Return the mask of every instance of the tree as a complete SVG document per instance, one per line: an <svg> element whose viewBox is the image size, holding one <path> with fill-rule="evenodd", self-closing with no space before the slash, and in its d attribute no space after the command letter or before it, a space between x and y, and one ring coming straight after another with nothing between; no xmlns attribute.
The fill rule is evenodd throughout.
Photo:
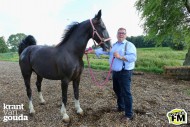
<svg viewBox="0 0 190 127"><path fill-rule="evenodd" d="M141 13L141 17L144 21L143 25L144 31L147 35L149 39L153 39L157 41L157 43L162 43L165 38L169 37L174 38L172 42L177 44L181 40L187 43L189 47L189 49L185 59L184 65L190 65L190 14L190 0L138 0L135 4L137 10Z"/></svg>
<svg viewBox="0 0 190 127"><path fill-rule="evenodd" d="M14 35L13 34L9 36L7 43L7 44L10 49L10 51L15 52L18 50L18 45L22 39L23 39L27 36L26 35L22 33L18 33Z"/></svg>
<svg viewBox="0 0 190 127"><path fill-rule="evenodd" d="M145 39L146 37L142 35L140 36L133 37L135 36L127 37L126 39L131 42L138 48L142 48L155 47L156 45L154 41L152 40L147 40Z"/></svg>
<svg viewBox="0 0 190 127"><path fill-rule="evenodd" d="M8 51L8 48L5 42L4 37L0 37L0 53L4 53Z"/></svg>

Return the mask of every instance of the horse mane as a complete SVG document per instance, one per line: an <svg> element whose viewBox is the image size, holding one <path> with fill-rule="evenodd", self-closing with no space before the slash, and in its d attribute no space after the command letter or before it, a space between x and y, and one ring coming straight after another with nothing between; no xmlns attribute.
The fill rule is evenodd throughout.
<svg viewBox="0 0 190 127"><path fill-rule="evenodd" d="M79 23L77 22L73 22L69 25L68 25L64 31L64 34L63 34L61 42L56 45L56 47L57 47L65 43L69 38L75 29L78 27Z"/></svg>

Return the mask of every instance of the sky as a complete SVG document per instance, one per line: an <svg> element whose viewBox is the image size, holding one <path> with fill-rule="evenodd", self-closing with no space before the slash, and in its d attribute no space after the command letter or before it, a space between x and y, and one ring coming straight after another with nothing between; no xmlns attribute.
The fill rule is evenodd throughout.
<svg viewBox="0 0 190 127"><path fill-rule="evenodd" d="M54 45L58 44L61 40L64 30L66 26L73 22L81 22L92 18L96 15L101 8L102 11L102 18L111 38L113 44L116 40L117 42L116 33L119 27L125 27L127 30L127 34L130 38L130 36L137 36L143 34L143 30L141 24L140 16L136 10L134 6L135 0L0 0L0 36L4 36L6 42L10 35L19 33L23 33L27 35L33 35L36 39L38 45ZM87 47L91 46L93 44L90 40Z"/></svg>

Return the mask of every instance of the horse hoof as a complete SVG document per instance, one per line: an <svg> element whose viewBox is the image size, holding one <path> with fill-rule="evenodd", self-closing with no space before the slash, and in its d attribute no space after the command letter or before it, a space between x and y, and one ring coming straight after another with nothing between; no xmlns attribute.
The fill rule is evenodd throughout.
<svg viewBox="0 0 190 127"><path fill-rule="evenodd" d="M70 119L68 118L63 118L63 122L68 123L70 122Z"/></svg>
<svg viewBox="0 0 190 127"><path fill-rule="evenodd" d="M46 104L45 100L44 102L40 102L40 105L45 105Z"/></svg>
<svg viewBox="0 0 190 127"><path fill-rule="evenodd" d="M34 116L35 115L35 111L29 113L30 116Z"/></svg>
<svg viewBox="0 0 190 127"><path fill-rule="evenodd" d="M34 113L30 113L29 116L33 117L35 114Z"/></svg>
<svg viewBox="0 0 190 127"><path fill-rule="evenodd" d="M65 113L63 115L63 120L65 123L69 123L70 121L70 120L69 116Z"/></svg>
<svg viewBox="0 0 190 127"><path fill-rule="evenodd" d="M81 112L77 112L78 115L83 116L84 116L84 112L83 111Z"/></svg>

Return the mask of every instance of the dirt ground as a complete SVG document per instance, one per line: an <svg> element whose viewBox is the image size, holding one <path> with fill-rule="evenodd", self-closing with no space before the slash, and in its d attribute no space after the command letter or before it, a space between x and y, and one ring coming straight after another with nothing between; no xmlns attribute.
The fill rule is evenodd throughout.
<svg viewBox="0 0 190 127"><path fill-rule="evenodd" d="M124 114L122 113L115 112L112 110L116 105L116 101L115 96L112 90L112 81L110 81L101 89L95 85L92 81L90 77L87 69L84 70L81 78L80 89L80 99L81 107L85 112L84 116L78 116L75 111L74 106L72 84L69 85L68 95L67 112L71 119L71 123L67 124L62 121L62 117L60 113L61 103L61 90L60 81L46 80L45 78L42 83L42 90L44 98L46 101L46 105L40 105L36 87L35 84L36 79L36 75L34 73L32 76L31 84L33 92L33 103L36 113L33 117L29 115L28 104L28 100L23 80L18 63L16 62L6 62L0 61L0 127L61 127L65 126L76 127L121 127L128 126L125 124L120 122L120 117ZM166 114L173 109L178 108L183 109L187 112L188 116L188 123L190 123L190 96L188 93L187 89L190 90L190 81L185 81L173 79L167 79L163 77L163 75L152 74L148 73L144 73L144 75L134 75L132 81L132 90L133 98L134 116L135 116L134 120L128 123L129 127L149 127L176 126L169 124ZM22 121L13 121L3 122L5 114L3 107L4 104L9 105L24 105L24 110L17 110L17 115L23 114L24 116L28 116L28 120ZM102 71L94 71L96 76L102 83L103 77L107 72ZM180 125L185 127L190 125Z"/></svg>

